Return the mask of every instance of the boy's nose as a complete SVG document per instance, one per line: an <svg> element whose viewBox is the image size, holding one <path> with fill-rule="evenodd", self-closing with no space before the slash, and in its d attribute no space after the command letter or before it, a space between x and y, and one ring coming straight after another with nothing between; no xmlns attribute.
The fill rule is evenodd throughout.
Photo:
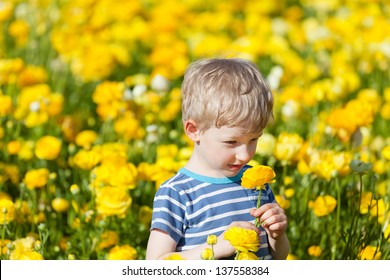
<svg viewBox="0 0 390 280"><path fill-rule="evenodd" d="M236 154L236 159L237 159L242 162L246 162L250 160L251 158L251 153L250 155L249 151L247 147L241 147Z"/></svg>

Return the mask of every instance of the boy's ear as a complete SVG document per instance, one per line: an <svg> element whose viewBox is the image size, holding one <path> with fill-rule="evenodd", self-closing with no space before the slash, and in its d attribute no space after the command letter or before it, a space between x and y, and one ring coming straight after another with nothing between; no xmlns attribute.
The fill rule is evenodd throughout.
<svg viewBox="0 0 390 280"><path fill-rule="evenodd" d="M195 121L191 119L190 119L186 121L185 120L184 127L185 132L190 139L194 142L200 141L199 140L200 131Z"/></svg>

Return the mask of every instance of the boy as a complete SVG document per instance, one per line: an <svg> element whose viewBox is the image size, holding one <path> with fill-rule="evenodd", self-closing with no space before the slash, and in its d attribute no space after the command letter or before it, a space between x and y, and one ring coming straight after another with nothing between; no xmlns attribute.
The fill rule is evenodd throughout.
<svg viewBox="0 0 390 280"><path fill-rule="evenodd" d="M262 194L261 208L255 209L259 191L244 188L240 185L242 173L251 166L246 165L254 156L258 139L273 114L273 97L264 79L254 63L241 59L204 59L191 64L185 74L182 86L182 119L185 132L194 143L194 150L187 164L177 174L160 186L154 200L151 230L147 248L146 259L163 259L177 251L184 259L200 259L201 253L207 246L207 237L212 234L219 236L214 249L215 259L230 258L236 251L223 236L226 229L232 226L236 226L255 230L260 236L261 244L257 254L261 259L286 259L289 249L289 242L286 235L287 219L283 209L277 204L269 185ZM263 227L257 228L254 224L255 217L260 217Z"/></svg>

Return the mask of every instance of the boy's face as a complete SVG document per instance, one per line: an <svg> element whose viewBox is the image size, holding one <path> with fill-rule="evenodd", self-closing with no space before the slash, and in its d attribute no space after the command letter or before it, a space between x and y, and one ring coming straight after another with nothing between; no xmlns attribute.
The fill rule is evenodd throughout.
<svg viewBox="0 0 390 280"><path fill-rule="evenodd" d="M257 141L261 134L250 134L244 133L237 127L231 127L223 126L220 128L212 127L198 135L198 141L196 141L194 152L194 163L196 164L196 168L201 175L212 177L232 177L238 174L242 167L250 161L254 155L256 150Z"/></svg>

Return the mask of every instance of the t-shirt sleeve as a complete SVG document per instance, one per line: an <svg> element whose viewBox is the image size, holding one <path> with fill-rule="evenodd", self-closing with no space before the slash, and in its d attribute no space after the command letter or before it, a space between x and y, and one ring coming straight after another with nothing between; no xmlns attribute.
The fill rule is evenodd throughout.
<svg viewBox="0 0 390 280"><path fill-rule="evenodd" d="M173 239L178 243L181 238L182 238L184 230L185 212L185 203L184 199L177 190L168 184L160 186L155 196L153 204L153 212L152 217L151 230L156 229L162 230L168 234Z"/></svg>

